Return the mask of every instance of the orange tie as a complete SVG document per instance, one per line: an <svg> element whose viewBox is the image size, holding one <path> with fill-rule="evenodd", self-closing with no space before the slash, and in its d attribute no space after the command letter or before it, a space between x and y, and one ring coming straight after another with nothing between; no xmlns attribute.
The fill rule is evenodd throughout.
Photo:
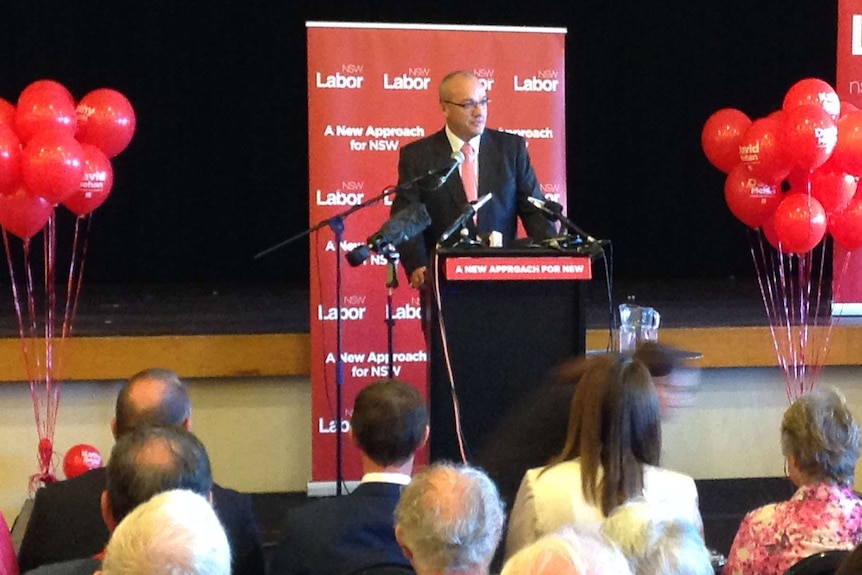
<svg viewBox="0 0 862 575"><path fill-rule="evenodd" d="M472 147L468 142L462 146L461 150L465 157L465 161L462 165L461 172L461 177L468 202L472 202L476 200L478 196L478 190L477 192L478 183L474 151Z"/></svg>

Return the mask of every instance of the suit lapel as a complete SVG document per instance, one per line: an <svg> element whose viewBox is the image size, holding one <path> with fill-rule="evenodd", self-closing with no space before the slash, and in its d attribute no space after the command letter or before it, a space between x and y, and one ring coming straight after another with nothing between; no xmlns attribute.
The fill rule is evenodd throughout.
<svg viewBox="0 0 862 575"><path fill-rule="evenodd" d="M489 193L493 193L497 190L496 179L498 171L495 163L500 157L497 147L497 143L487 127L481 136L479 151L478 197L480 198ZM488 217L489 212L493 209L494 199L493 197L490 202L481 209L478 214L476 227L482 231L492 231L490 230L485 230L482 224Z"/></svg>

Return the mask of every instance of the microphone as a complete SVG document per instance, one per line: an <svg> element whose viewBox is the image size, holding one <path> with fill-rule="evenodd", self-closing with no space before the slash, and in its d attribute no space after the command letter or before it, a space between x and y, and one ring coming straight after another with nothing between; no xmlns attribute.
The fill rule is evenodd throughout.
<svg viewBox="0 0 862 575"><path fill-rule="evenodd" d="M443 185L465 160L465 154L459 150L455 150L451 155L452 163L448 168L446 172L438 178L438 187Z"/></svg>
<svg viewBox="0 0 862 575"><path fill-rule="evenodd" d="M431 219L424 204L420 203L415 203L397 213L383 224L379 231L367 238L366 243L358 246L347 253L346 257L349 264L353 267L359 266L369 257L371 251L378 253L384 250L392 249L420 233L431 224Z"/></svg>
<svg viewBox="0 0 862 575"><path fill-rule="evenodd" d="M400 186L399 189L408 189L416 185L422 189L433 190L437 189L444 184L465 160L465 155L460 150L452 151L450 158L452 161L447 167L430 170L420 176L415 178Z"/></svg>
<svg viewBox="0 0 862 575"><path fill-rule="evenodd" d="M464 211L440 237L437 244L441 244L460 229L465 223L477 213L479 209L485 205L491 199L493 195L492 193L488 193L466 207Z"/></svg>
<svg viewBox="0 0 862 575"><path fill-rule="evenodd" d="M599 241L587 233L576 225L563 214L563 208L561 204L550 200L537 198L530 196L526 198L533 206L544 213L553 221L559 221L566 227L575 233L583 237L587 243L595 243Z"/></svg>

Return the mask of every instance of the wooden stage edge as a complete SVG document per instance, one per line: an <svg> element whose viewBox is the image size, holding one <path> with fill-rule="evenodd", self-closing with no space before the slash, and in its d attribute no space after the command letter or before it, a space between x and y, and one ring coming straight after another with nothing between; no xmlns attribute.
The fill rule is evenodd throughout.
<svg viewBox="0 0 862 575"><path fill-rule="evenodd" d="M310 372L310 336L306 333L289 334L116 337L78 337L67 340L68 350L62 354L68 358L66 367L58 377L65 381L121 380L142 369L158 366L174 369L184 378L218 378L307 376ZM778 365L769 327L711 327L707 328L670 328L660 330L660 342L703 353L703 357L692 364L704 368L773 367ZM826 365L858 365L862 356L862 326L840 326L833 327ZM26 381L21 341L15 338L0 339L0 382ZM606 330L588 330L586 347L591 350L605 349L609 335Z"/></svg>

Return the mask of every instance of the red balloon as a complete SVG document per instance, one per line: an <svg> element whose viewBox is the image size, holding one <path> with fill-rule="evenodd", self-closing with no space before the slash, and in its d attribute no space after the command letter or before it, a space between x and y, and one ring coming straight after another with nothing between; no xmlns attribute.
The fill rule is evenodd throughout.
<svg viewBox="0 0 862 575"><path fill-rule="evenodd" d="M777 121L783 124L784 118L784 114L783 110L775 110L766 116L766 118Z"/></svg>
<svg viewBox="0 0 862 575"><path fill-rule="evenodd" d="M68 209L79 216L86 215L101 205L109 196L113 183L113 169L110 161L100 149L90 144L82 144L84 167L84 174L77 190L67 199L63 203Z"/></svg>
<svg viewBox="0 0 862 575"><path fill-rule="evenodd" d="M838 128L834 121L824 109L816 105L808 104L794 108L785 113L784 132L784 141L786 154L793 167L805 170L813 170L825 163L834 151L838 136Z"/></svg>
<svg viewBox="0 0 862 575"><path fill-rule="evenodd" d="M827 214L844 209L854 196L857 188L856 178L848 174L826 170L825 166L811 173L811 195L820 202Z"/></svg>
<svg viewBox="0 0 862 575"><path fill-rule="evenodd" d="M773 118L761 118L753 122L743 135L739 143L739 158L743 164L750 166L755 177L764 182L771 184L777 184L786 177L790 170L790 165L783 150L782 135L782 124Z"/></svg>
<svg viewBox="0 0 862 575"><path fill-rule="evenodd" d="M797 107L807 105L815 105L826 111L833 120L837 120L841 110L841 102L835 90L825 81L814 78L807 78L798 82L791 87L786 94L782 106L785 111L789 111Z"/></svg>
<svg viewBox="0 0 862 575"><path fill-rule="evenodd" d="M852 251L862 247L862 198L857 197L853 199L847 207L843 210L830 215L828 219L828 230L832 237L841 247L848 251Z"/></svg>
<svg viewBox="0 0 862 575"><path fill-rule="evenodd" d="M72 135L57 131L47 131L36 134L24 148L22 156L22 174L24 183L31 192L44 198L54 204L60 203L72 195L78 188L84 174L83 155L81 146Z"/></svg>
<svg viewBox="0 0 862 575"><path fill-rule="evenodd" d="M0 98L0 125L4 125L14 129L15 106L7 100Z"/></svg>
<svg viewBox="0 0 862 575"><path fill-rule="evenodd" d="M706 156L713 165L725 173L729 172L740 160L739 155L739 143L743 134L751 124L749 117L741 111L730 108L726 108L717 111L708 118L702 130L701 139L702 147Z"/></svg>
<svg viewBox="0 0 862 575"><path fill-rule="evenodd" d="M855 111L847 114L838 121L838 139L831 160L839 170L856 176L862 176L862 111Z"/></svg>
<svg viewBox="0 0 862 575"><path fill-rule="evenodd" d="M10 233L24 240L29 239L43 228L53 213L53 206L43 198L29 193L24 187L20 187L14 193L0 196L0 225Z"/></svg>
<svg viewBox="0 0 862 575"><path fill-rule="evenodd" d="M98 146L110 159L126 149L135 131L136 119L134 111L128 99L120 93L111 89L104 88L95 90L85 95L79 103L77 108L78 128L77 137L80 142Z"/></svg>
<svg viewBox="0 0 862 575"><path fill-rule="evenodd" d="M841 101L840 106L841 113L840 111L839 119L842 118L851 112L858 111L858 107L851 103L845 101Z"/></svg>
<svg viewBox="0 0 862 575"><path fill-rule="evenodd" d="M64 472L67 479L75 477L88 471L102 467L102 456L98 449L91 445L85 444L79 444L70 448L64 456L63 465Z"/></svg>
<svg viewBox="0 0 862 575"><path fill-rule="evenodd" d="M780 202L782 197L777 186L765 183L754 177L751 169L744 164L739 164L729 173L725 183L725 197L728 207L736 217L751 228L758 228L773 213Z"/></svg>
<svg viewBox="0 0 862 575"><path fill-rule="evenodd" d="M46 79L42 79L33 82L24 88L19 96L28 97L37 92L52 91L57 93L73 103L74 103L74 98L70 91L62 84L54 80Z"/></svg>
<svg viewBox="0 0 862 575"><path fill-rule="evenodd" d="M787 191L795 193L803 191L808 194L809 184L812 172L807 170L794 169L791 170L786 179L787 185L791 188Z"/></svg>
<svg viewBox="0 0 862 575"><path fill-rule="evenodd" d="M826 230L826 212L815 198L802 194L793 194L785 197L775 211L775 230L783 251L799 254L806 253L813 249L824 237Z"/></svg>
<svg viewBox="0 0 862 575"><path fill-rule="evenodd" d="M22 142L27 143L36 133L49 129L59 130L74 136L76 127L75 105L70 93L61 85L52 81L45 80L36 82L24 89L19 97L15 112L15 129Z"/></svg>
<svg viewBox="0 0 862 575"><path fill-rule="evenodd" d="M775 230L775 221L774 214L771 214L764 222L761 229L764 236L767 240L775 249L780 250L782 249L779 239Z"/></svg>
<svg viewBox="0 0 862 575"><path fill-rule="evenodd" d="M0 195L14 192L20 184L21 178L21 144L19 139L10 126L0 124Z"/></svg>

